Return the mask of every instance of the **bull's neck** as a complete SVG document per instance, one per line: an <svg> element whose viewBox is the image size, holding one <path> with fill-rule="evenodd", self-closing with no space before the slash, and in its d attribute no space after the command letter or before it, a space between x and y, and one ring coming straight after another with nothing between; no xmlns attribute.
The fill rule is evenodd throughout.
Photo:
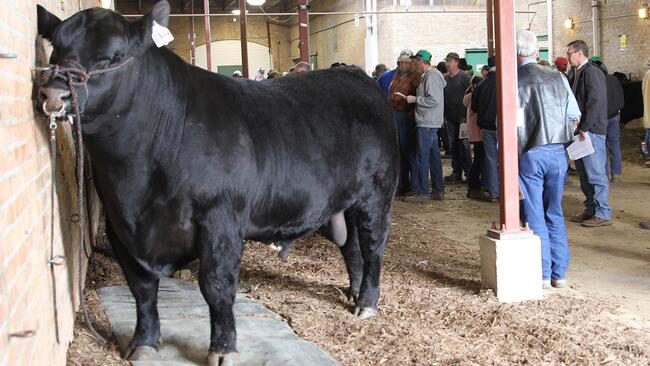
<svg viewBox="0 0 650 366"><path fill-rule="evenodd" d="M160 160L171 157L180 141L182 135L184 116L186 109L186 77L187 68L181 60L169 55L170 51L154 49L138 57L135 64L121 80L112 98L113 102L105 114L95 116L93 121L83 125L88 148L95 164L118 165L123 166L147 162L141 158Z"/></svg>

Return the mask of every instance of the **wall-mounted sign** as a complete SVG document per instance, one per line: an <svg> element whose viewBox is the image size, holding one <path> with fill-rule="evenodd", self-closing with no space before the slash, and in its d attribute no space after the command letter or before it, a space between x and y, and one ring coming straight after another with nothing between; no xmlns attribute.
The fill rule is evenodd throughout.
<svg viewBox="0 0 650 366"><path fill-rule="evenodd" d="M619 49L622 50L627 50L628 46L627 38L627 34L623 34L619 35Z"/></svg>

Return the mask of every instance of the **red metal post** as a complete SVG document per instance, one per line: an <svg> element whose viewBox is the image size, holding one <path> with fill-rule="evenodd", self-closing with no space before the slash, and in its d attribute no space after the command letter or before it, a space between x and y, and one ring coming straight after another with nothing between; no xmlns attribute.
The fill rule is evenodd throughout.
<svg viewBox="0 0 650 366"><path fill-rule="evenodd" d="M309 25L308 4L308 0L299 0L299 39L300 55L301 61L305 62L310 63L309 47Z"/></svg>
<svg viewBox="0 0 650 366"><path fill-rule="evenodd" d="M518 152L516 131L517 107L517 72L515 34L515 15L514 0L495 0L494 6L495 18L497 66L497 101L499 141L500 199L500 233L511 233L520 232L518 166Z"/></svg>
<svg viewBox="0 0 650 366"><path fill-rule="evenodd" d="M239 7L240 13L239 17L240 21L240 36L241 46L242 68L242 73L244 78L249 78L248 52L247 51L247 27L246 20L247 22L246 13L246 0L239 0Z"/></svg>
<svg viewBox="0 0 650 366"><path fill-rule="evenodd" d="M494 56L494 23L493 0L487 0L486 3L487 27L487 42L488 56Z"/></svg>
<svg viewBox="0 0 650 366"><path fill-rule="evenodd" d="M210 17L209 15L210 11L209 4L209 0L204 0L204 11L205 17L204 15L205 30L206 50L207 70L212 72L211 63L211 36Z"/></svg>

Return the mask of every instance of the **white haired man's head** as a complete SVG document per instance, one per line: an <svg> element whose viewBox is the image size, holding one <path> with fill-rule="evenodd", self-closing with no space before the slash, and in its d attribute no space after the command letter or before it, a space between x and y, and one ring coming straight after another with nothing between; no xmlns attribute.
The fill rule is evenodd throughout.
<svg viewBox="0 0 650 366"><path fill-rule="evenodd" d="M537 37L533 32L527 30L524 30L517 32L516 42L517 44L517 55L522 58L528 58L537 57L538 52Z"/></svg>

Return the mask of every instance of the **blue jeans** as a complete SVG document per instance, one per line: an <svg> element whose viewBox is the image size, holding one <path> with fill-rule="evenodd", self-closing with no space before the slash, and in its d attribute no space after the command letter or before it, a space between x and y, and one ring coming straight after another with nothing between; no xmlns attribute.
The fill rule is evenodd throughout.
<svg viewBox="0 0 650 366"><path fill-rule="evenodd" d="M618 115L608 120L608 125L606 139L606 147L610 156L605 160L607 160L606 164L609 165L609 169L606 168L609 172L611 176L622 174L622 158L620 146L620 113Z"/></svg>
<svg viewBox="0 0 650 366"><path fill-rule="evenodd" d="M447 130L451 152L452 166L452 174L460 178L464 174L466 178L468 177L472 162L468 139L460 139L460 124L466 121L455 121L447 120L446 122Z"/></svg>
<svg viewBox="0 0 650 366"><path fill-rule="evenodd" d="M524 217L535 234L541 238L543 280L565 278L569 263L569 253L568 242L562 207L564 180L568 165L566 158L564 146L560 144L550 144L533 148L519 157L519 170L520 186L524 195L523 206Z"/></svg>
<svg viewBox="0 0 650 366"><path fill-rule="evenodd" d="M646 143L646 149L648 149L649 154L650 152L650 129L646 129L645 141Z"/></svg>
<svg viewBox="0 0 650 366"><path fill-rule="evenodd" d="M499 159L498 150L498 140L497 131L495 130L482 129L483 135L483 142L485 153L485 162L484 166L485 182L489 193L492 198L499 198L499 180L498 163Z"/></svg>
<svg viewBox="0 0 650 366"><path fill-rule="evenodd" d="M429 174L431 175L432 187L434 192L444 192L443 179L442 164L438 140L438 128L432 128L417 127L417 168L416 173L417 187L414 187L417 194L422 195L429 195Z"/></svg>
<svg viewBox="0 0 650 366"><path fill-rule="evenodd" d="M415 156L416 134L415 123L411 120L406 112L394 111L394 114L398 131L400 155L400 169L398 185L398 192L403 193L410 190L416 191L417 184L413 180L414 172L417 167Z"/></svg>
<svg viewBox="0 0 650 366"><path fill-rule="evenodd" d="M585 205L584 214L588 216L595 216L598 218L609 220L611 219L611 209L608 203L609 180L607 175L606 164L607 155L606 150L606 136L587 132L591 138L595 153L594 153L576 161L576 167L580 180L581 189L586 198L584 202Z"/></svg>

